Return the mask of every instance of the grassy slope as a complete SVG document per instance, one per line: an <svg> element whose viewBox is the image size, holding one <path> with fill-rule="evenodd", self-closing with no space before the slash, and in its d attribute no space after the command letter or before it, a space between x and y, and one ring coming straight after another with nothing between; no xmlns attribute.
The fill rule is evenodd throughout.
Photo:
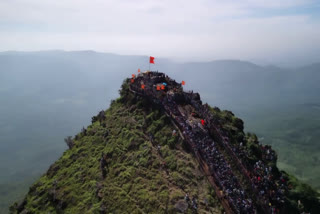
<svg viewBox="0 0 320 214"><path fill-rule="evenodd" d="M199 202L199 213L207 212L202 201L207 198L214 212L221 212L221 208L214 196L213 190L209 186L205 178L198 169L198 165L192 156L184 150L181 141L171 135L173 128L169 120L155 107L151 107L145 100L133 97L133 95L128 93L126 84L124 83L120 98L112 103L110 108L105 112L106 119L101 123L97 121L88 127L86 136L81 133L76 136L76 145L71 150L67 150L59 160L51 166L47 173L43 176L31 187L26 199L25 209L32 212L45 212L84 213L98 213L103 206L107 211L118 211L115 213L162 213L174 210L174 206L177 201L182 200L186 192L197 197ZM295 177L288 175L289 183L292 189L288 192L286 204L290 213L298 213L297 201L301 200L304 207L299 209L317 213L320 209L317 193L309 186L298 181ZM242 122L229 111L222 111L213 107L212 112L217 116L234 144L240 138L247 139L248 149L253 159L257 159L254 153L256 149L252 141L252 136L256 142L258 137L251 134L246 136L243 132ZM102 152L113 155L109 163L107 177L102 180L99 165L99 159ZM156 142L154 146L149 140L147 133L153 133ZM160 143L162 152L157 152L156 147ZM161 166L162 162L166 162L166 166ZM16 204L11 210L15 212ZM56 181L56 188L53 187ZM106 132L110 134L106 137Z"/></svg>
<svg viewBox="0 0 320 214"><path fill-rule="evenodd" d="M75 145L72 149L65 151L61 158L51 166L47 173L40 178L31 188L27 195L25 209L33 213L60 213L98 213L103 206L107 211L116 211L116 213L162 213L173 211L175 203L183 198L186 193L197 196L199 203L199 210L202 214L206 212L203 202L205 198L210 202L211 211L219 213L221 209L212 192L205 177L198 170L198 164L189 153L182 149L180 140L171 136L173 128L169 120L157 110L149 108L142 100L136 100L130 95L123 95L127 97L113 101L111 106L105 113L106 118L101 125L99 121L95 122L87 128L87 136L81 133L76 138ZM106 178L102 180L99 162L102 152L113 155L110 160ZM156 144L161 144L161 153L157 152L156 146L151 143L147 136L148 131L154 134ZM166 167L162 166L161 162L166 162ZM106 138L105 132L110 133ZM11 207L12 212L16 211ZM187 211L191 213L191 208Z"/></svg>

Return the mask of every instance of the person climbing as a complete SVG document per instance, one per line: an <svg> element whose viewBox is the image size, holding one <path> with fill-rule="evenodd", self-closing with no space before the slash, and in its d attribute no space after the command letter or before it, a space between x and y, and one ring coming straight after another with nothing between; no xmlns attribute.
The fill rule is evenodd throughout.
<svg viewBox="0 0 320 214"><path fill-rule="evenodd" d="M161 169L163 169L166 173L168 176L168 171L167 166L165 161L163 161L161 165Z"/></svg>
<svg viewBox="0 0 320 214"><path fill-rule="evenodd" d="M198 127L201 128L201 124L199 123L198 122ZM195 125L195 127L196 127L196 126Z"/></svg>
<svg viewBox="0 0 320 214"><path fill-rule="evenodd" d="M204 203L206 208L208 208L209 204L208 199L206 198L204 198Z"/></svg>
<svg viewBox="0 0 320 214"><path fill-rule="evenodd" d="M161 145L157 145L157 149L156 147L157 151L162 158L161 147Z"/></svg>
<svg viewBox="0 0 320 214"><path fill-rule="evenodd" d="M190 194L186 193L185 198L184 198L187 203L190 201L189 195Z"/></svg>
<svg viewBox="0 0 320 214"><path fill-rule="evenodd" d="M152 133L148 133L149 138L152 143L153 143L154 139L154 137Z"/></svg>
<svg viewBox="0 0 320 214"><path fill-rule="evenodd" d="M195 211L196 210L198 209L197 204L196 198L193 196L192 199L192 207Z"/></svg>
<svg viewBox="0 0 320 214"><path fill-rule="evenodd" d="M104 179L106 175L106 168L105 168L107 165L106 156L103 152L100 159L100 168L102 172L102 178Z"/></svg>

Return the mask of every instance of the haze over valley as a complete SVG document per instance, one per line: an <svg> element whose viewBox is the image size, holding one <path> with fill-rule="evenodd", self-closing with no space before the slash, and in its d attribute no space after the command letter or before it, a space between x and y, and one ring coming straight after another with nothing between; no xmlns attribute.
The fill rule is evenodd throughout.
<svg viewBox="0 0 320 214"><path fill-rule="evenodd" d="M147 56L126 56L88 51L71 52L57 51L47 51L43 52L1 52L0 57L1 70L0 77L0 119L0 155L1 159L0 163L1 175L0 180L2 208L24 195L29 185L45 171L62 153L67 148L63 140L67 136L75 134L91 123L91 116L108 107L111 100L118 97L118 91L123 79L137 72L138 67L144 70L148 69ZM279 154L279 167L286 170L319 190L320 171L319 164L320 149L319 145L320 129L319 116L320 110L319 87L320 72L319 74L320 63L292 69L281 68L274 66L261 66L245 61L227 60L204 62L177 63L168 59L156 58L156 64L151 66L151 70L158 70L166 73L177 80L186 82L185 90L192 90L200 93L204 102L222 109L228 109L244 120L246 132L256 132L262 143L271 144Z"/></svg>
<svg viewBox="0 0 320 214"><path fill-rule="evenodd" d="M219 191L211 189L220 181L214 181L209 188L204 189L210 179L198 181L200 171L196 167L200 162L183 147L183 142L170 134L172 127L157 109L141 106L142 101L131 97L133 90L124 82L140 69L162 72L178 82L185 81L184 90L200 93L202 102L218 108L211 109L216 121L209 123L208 130L221 129L224 133L202 134L207 143L217 141L222 147L214 151L205 150L207 160L214 152L221 150L227 161L222 164L227 169L231 162L231 173L236 172L240 186L254 199L257 190L249 182L267 173L271 183L261 182L275 187L287 179L289 184L277 189L277 194L287 188L284 207L279 197L272 199L276 204L254 202L260 210L278 209L282 211L309 212L320 209L320 159L320 12L320 2L316 0L225 0L173 1L137 0L133 1L97 0L42 1L38 0L16 0L12 1L0 1L0 213L8 213L11 204L11 212L67 212L71 213L105 211L114 212L132 210L150 213L161 206L167 213L178 204L191 208L184 200L187 191L202 192L201 200L209 195L212 211L222 212L234 202L218 203ZM165 93L184 97L184 101L209 121L214 117L207 114L209 107L203 112L181 89L172 84ZM271 151L272 157L261 166L265 170L246 178L240 165L246 163L247 171L254 171L258 162L268 156ZM176 187L172 189L172 180L157 161L162 162L166 158L177 164L181 167L172 166L169 175L176 178ZM224 147L227 134L244 162L234 161L234 154ZM199 115L181 104L173 106L182 111L180 120ZM166 157L156 152L157 148L149 134L157 135L160 144L167 150ZM99 177L102 170L111 161L110 172L104 180ZM140 146L130 144L131 151L126 150L133 137L137 137ZM159 79L147 79L146 88L151 88ZM261 195L265 191L274 194L273 189L265 186L260 186ZM245 202L232 210L245 210L249 205ZM271 145L277 154L277 163L274 152L257 143ZM157 103L158 96L157 91L148 97ZM137 121L137 126L131 127L124 120ZM279 173L275 165L292 175ZM139 163L132 162L132 157L139 157ZM129 159L122 163L123 158L118 159L120 154ZM154 64L150 63L150 56L155 57ZM119 176L118 168L122 170L123 177ZM209 211L203 206L198 211ZM153 159L153 164L149 165L148 158ZM146 203L146 209L137 206ZM149 184L150 190L140 183ZM189 180L182 186L181 180ZM149 135L150 143L143 134ZM145 154L146 148L153 152ZM100 120L92 116L99 114ZM142 183L146 176L150 180ZM227 179L229 185L235 181ZM55 179L62 181L58 186ZM122 119L120 124L114 118ZM161 200L154 196L159 193ZM134 179L127 180L130 174ZM97 138L101 144L95 144ZM160 131L159 124L164 126Z"/></svg>

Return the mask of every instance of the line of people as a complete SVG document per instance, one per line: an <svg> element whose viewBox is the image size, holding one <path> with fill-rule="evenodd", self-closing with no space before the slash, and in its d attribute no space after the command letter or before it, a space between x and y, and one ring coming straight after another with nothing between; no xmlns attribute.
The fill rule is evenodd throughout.
<svg viewBox="0 0 320 214"><path fill-rule="evenodd" d="M214 142L210 137L208 132L203 129L195 124L192 126L186 122L187 120L182 116L177 107L178 106L175 102L172 95L167 94L165 98L161 100L164 108L168 113L176 122L179 127L182 131L186 139L191 145L195 152L199 152L206 162L210 167L210 171L214 176L216 181L224 193L225 197L229 202L231 206L236 213L255 213L255 210L252 199L249 199L243 188L242 189L240 183L234 175L229 165L223 156L218 150L215 146ZM147 91L149 92L145 92L146 96L148 94L152 96L157 97L152 90ZM138 87L135 87L136 90Z"/></svg>
<svg viewBox="0 0 320 214"><path fill-rule="evenodd" d="M276 160L276 156L275 152L271 148L271 146L267 146L259 145L260 149L262 152L262 161L257 162L256 164L258 167L251 165L249 160L249 156L242 142L235 144L230 143L229 139L226 135L221 129L222 128L215 125L220 123L216 120L215 120L209 109L208 105L201 105L199 102L191 101L192 105L207 122L208 120L208 128L214 129L216 131L214 133L219 136L224 147L229 154L236 159L239 167L246 176L250 179L252 187L257 196L263 200L258 200L262 203L263 209L268 209L270 213L279 213L279 209L283 205L284 201L284 194L287 189L287 185L282 175L280 175L278 179L274 177L272 171L272 167L267 164L268 162L272 162ZM186 99L190 99L190 94L186 93Z"/></svg>
<svg viewBox="0 0 320 214"><path fill-rule="evenodd" d="M222 129L220 124L210 111L208 105L202 105L199 94L197 98L193 92L187 93L183 92L185 102L190 104L201 116L206 122L206 129L196 124L192 124L186 117L183 117L177 106L179 105L175 102L175 91L182 87L163 73L158 73L154 74L151 72L146 75L138 76L136 81L130 85L130 89L142 95L146 95L156 103L161 105L176 122L187 141L191 145L195 152L199 153L210 167L211 171L232 207L236 212L245 213L254 213L255 209L253 202L244 191L238 180L234 175L230 166L218 148L207 130L214 130L213 134L218 135L218 142L224 147L228 154L235 158L245 174L249 177L252 187L254 193L261 198L263 204L269 206L269 213L276 213L283 202L283 196L287 186L285 179L281 177L277 179L273 177L272 168L267 165L268 161L273 161L276 157L275 152L268 146L260 146L263 153L263 159L252 165L248 159L248 155L242 143L235 144L230 142L229 139ZM168 93L158 92L153 86L158 83L163 81L167 81L167 89ZM139 86L139 81L147 85L143 90Z"/></svg>

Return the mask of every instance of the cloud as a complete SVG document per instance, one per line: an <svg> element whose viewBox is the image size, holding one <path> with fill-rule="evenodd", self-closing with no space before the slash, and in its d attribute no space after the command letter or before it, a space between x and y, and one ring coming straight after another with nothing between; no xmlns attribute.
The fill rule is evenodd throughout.
<svg viewBox="0 0 320 214"><path fill-rule="evenodd" d="M308 5L313 3L317 1L315 0L275 0L267 0L269 1L261 0L246 0L244 1L239 1L246 5L246 7L250 7L269 8L282 8L295 7L304 5Z"/></svg>
<svg viewBox="0 0 320 214"><path fill-rule="evenodd" d="M151 52L160 56L191 58L197 57L204 60L220 58L234 58L241 59L262 58L270 56L284 57L295 52L312 53L320 49L319 20L311 17L307 12L300 14L281 14L281 11L290 8L306 7L316 3L312 0L271 0L267 1L257 0L227 0L223 1L213 0L201 0L197 1L185 0L164 0L160 1L142 0L93 0L89 1L81 0L55 1L31 0L2 0L0 4L0 50L28 50L61 49L72 50L89 49L126 54L147 54ZM252 15L261 12L266 13L265 17L256 17ZM267 13L273 10L277 10L277 15Z"/></svg>
<svg viewBox="0 0 320 214"><path fill-rule="evenodd" d="M242 15L243 16L250 14L254 8L281 8L293 6L297 6L309 3L311 2L307 0L284 0L280 1L274 0L265 1L257 0L227 1L207 0L200 0L196 2L189 0L164 0L160 1L140 0L133 1L97 0L86 1L82 0L56 1L30 0L14 0L10 1L0 1L0 17L3 21L15 23L36 23L46 25L49 31L78 31L103 31L108 32L134 30L143 32L160 30L163 27L184 25L185 27L189 25L198 25L207 24L207 22L218 21L228 18Z"/></svg>

